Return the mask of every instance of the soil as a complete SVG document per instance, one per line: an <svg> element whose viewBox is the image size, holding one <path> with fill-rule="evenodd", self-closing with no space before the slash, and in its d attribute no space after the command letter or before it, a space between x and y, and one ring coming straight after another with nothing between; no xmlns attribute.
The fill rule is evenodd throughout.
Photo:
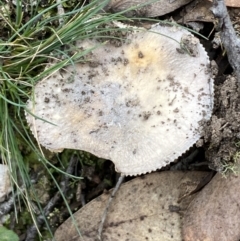
<svg viewBox="0 0 240 241"><path fill-rule="evenodd" d="M209 55L212 62L212 68L214 76L215 85L214 100L214 109L212 117L207 126L203 134L203 138L184 156L179 159L177 165L184 170L192 169L191 164L199 162L206 163L209 168L218 172L224 173L229 170L236 171L235 167L237 167L236 163L240 158L240 88L226 57L223 57L223 51L220 44L214 48L210 40L201 40ZM81 176L85 179L74 183L66 192L67 199L73 212L80 207L106 190L115 185L117 177L113 164L109 161L98 160L88 153L78 152L74 152L74 156L77 153L78 164L74 164L72 174ZM21 240L25 240L27 231L27 225L32 225L32 221L29 217L24 218L24 211L19 212L19 220L29 220L28 224L24 221L19 225L14 217L14 211L11 211L11 223L9 227L17 232ZM57 213L49 218L53 233L58 225L65 221L69 215L69 211L66 207L64 201L58 201L56 206L61 214ZM200 33L213 40L215 31L213 23L203 22L200 24L201 31ZM234 22L239 22L240 8L235 9ZM63 160L65 155L69 156L66 159L70 160L73 152L69 154L66 150L59 157ZM49 194L48 201L57 193L57 188L51 188L51 194ZM163 170L171 169L175 164L163 168ZM32 173L40 173L32 167ZM60 173L56 178L60 182L61 178ZM239 23L235 29L239 34ZM181 9L172 14L178 15ZM43 206L47 205L47 201L45 199ZM42 190L48 191L45 187L41 187ZM88 163L93 160L95 163ZM59 168L63 167L59 163ZM48 182L52 182L50 179Z"/></svg>
<svg viewBox="0 0 240 241"><path fill-rule="evenodd" d="M207 159L210 163L209 167L219 172L223 172L227 169L231 169L231 166L233 166L239 157L240 149L240 126L239 122L240 118L240 99L238 86L236 77L232 75L227 75L223 83L219 83L221 80L221 78L216 78L215 89L215 99L213 115L209 124L206 128L204 134L204 140L207 142L204 146L205 150L205 154Z"/></svg>

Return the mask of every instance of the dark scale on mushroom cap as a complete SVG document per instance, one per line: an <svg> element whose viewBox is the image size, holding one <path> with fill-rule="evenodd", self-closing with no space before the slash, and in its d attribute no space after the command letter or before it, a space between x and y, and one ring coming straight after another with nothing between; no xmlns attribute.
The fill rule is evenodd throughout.
<svg viewBox="0 0 240 241"><path fill-rule="evenodd" d="M155 25L150 31L137 31L127 35L126 43L117 48L109 43L95 48L98 40L86 40L77 43L79 49L95 49L84 58L94 60L87 64L78 63L74 66L70 65L56 72L54 76L41 81L36 85L34 93L35 97L27 103L29 109L38 119L26 113L27 120L34 134L42 145L53 151L60 151L65 148L78 149L90 152L102 158L109 159L115 163L117 171L127 175L134 175L153 171L173 161L187 150L200 138L203 125L210 118L213 104L213 85L209 71L205 71L209 61L205 51L194 36L181 28ZM194 57L187 54L181 54L176 51L183 37L190 41L195 46L197 53ZM152 33L157 32L161 34Z"/></svg>
<svg viewBox="0 0 240 241"><path fill-rule="evenodd" d="M138 53L138 57L140 58L144 58L144 56L142 52L140 50Z"/></svg>
<svg viewBox="0 0 240 241"><path fill-rule="evenodd" d="M51 100L47 97L45 97L44 100L45 103L49 103L50 101Z"/></svg>

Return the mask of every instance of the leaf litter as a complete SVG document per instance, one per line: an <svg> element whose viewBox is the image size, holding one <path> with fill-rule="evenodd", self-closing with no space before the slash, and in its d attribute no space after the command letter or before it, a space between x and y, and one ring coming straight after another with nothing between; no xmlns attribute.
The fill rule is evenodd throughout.
<svg viewBox="0 0 240 241"><path fill-rule="evenodd" d="M240 202L240 196L238 191L240 184L240 176L232 174L225 177L217 173L210 183L194 198L185 214L183 224L183 235L184 241L193 241L191 240L200 241L239 241L240 235L240 208L239 210Z"/></svg>
<svg viewBox="0 0 240 241"><path fill-rule="evenodd" d="M192 240L215 240L222 240L218 237L226 231L226 235L222 236L229 238L227 240L239 240L238 227L234 230L239 221L234 219L240 215L237 215L236 204L238 207L238 198L236 199L238 184L237 178L229 177L223 180L218 174L210 184L199 193L197 199L193 202L188 211L187 214L191 214L191 219L186 215L186 220L191 223L191 229L197 235L189 236L192 231L185 231L185 237L192 237ZM207 157L212 163L212 168L219 171L233 170L237 167L236 162L238 158L240 134L239 124L239 95L235 94L238 91L235 78L234 76L228 76L226 83L222 83L225 77L218 75L215 83L217 84L215 96L215 106L213 118L209 123L209 129L205 133L205 138L206 142L203 146L207 152L206 151ZM238 26L239 14L239 9L235 8L232 12L236 13L236 18L234 20L235 25ZM221 224L223 228L221 233L216 229L215 222ZM170 208L175 212L180 210L178 205L174 205ZM218 205L218 206L221 211L221 216L214 206L215 201ZM199 202L205 204L201 205L203 209L199 212L200 209ZM233 203L233 208L229 207L229 202ZM207 215L206 209L211 215L210 219ZM106 200L103 195L98 199ZM106 205L102 204L101 203L102 211ZM94 209L90 215L94 217ZM68 227L66 223L65 231L67 232ZM234 235L232 236L228 236L231 231ZM212 16L208 15L210 23ZM197 22L202 20L196 19L192 19ZM221 104L218 100L226 102ZM92 202L95 206L96 199ZM88 215L84 221L88 220L89 216ZM80 228L85 225L80 223ZM200 224L200 230L196 229ZM217 59L217 64L221 64ZM225 143L222 148L221 143ZM208 206L204 206L209 201ZM199 15L203 16L204 12ZM199 218L195 217L200 214ZM205 233L208 235L201 236ZM221 110L219 113L219 105ZM189 228L189 224L185 229ZM129 202L124 205L129 205ZM220 44L218 48L222 47ZM233 224L232 227L228 225ZM235 222L232 223L231 219ZM208 228L208 224L211 229ZM238 3L238 1L233 2ZM171 188L176 188L176 186Z"/></svg>
<svg viewBox="0 0 240 241"><path fill-rule="evenodd" d="M181 230L182 216L191 201L196 194L192 194L199 184L209 173L203 172L185 172L175 171L177 172L165 171L167 172L154 173L136 178L122 185L117 193L109 210L106 222L104 227L102 236L104 241L119 241L123 240L140 241L150 240L155 241L163 240L166 241L182 241ZM83 241L97 241L98 229L102 217L102 213L105 207L110 194L103 194L86 205L74 214L74 218L78 227L80 227L82 238L78 235L73 221L71 217L58 228L54 237L56 241Z"/></svg>

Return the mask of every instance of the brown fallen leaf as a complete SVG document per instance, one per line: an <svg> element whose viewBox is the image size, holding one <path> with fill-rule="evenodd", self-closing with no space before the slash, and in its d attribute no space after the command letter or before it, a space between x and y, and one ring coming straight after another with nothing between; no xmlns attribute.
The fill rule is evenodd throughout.
<svg viewBox="0 0 240 241"><path fill-rule="evenodd" d="M196 189L201 180L209 173L201 172L167 172L149 174L142 177L135 178L131 181L124 184L118 192L109 210L102 236L104 241L120 241L124 240L139 241L147 241L145 240L157 241L161 240L168 241L182 241L181 232L181 216L184 211L194 196L189 194ZM86 241L97 241L97 232L109 195L103 194L86 205L74 214L74 217L82 235L82 239L79 236L71 218L70 218L59 227L54 236L56 241L78 241L82 240Z"/></svg>
<svg viewBox="0 0 240 241"><path fill-rule="evenodd" d="M185 7L181 14L183 17L177 22L181 23L196 22L194 21L201 22L214 22L215 19L211 11L212 3L207 0L204 0L200 1L196 0L192 2Z"/></svg>
<svg viewBox="0 0 240 241"><path fill-rule="evenodd" d="M231 7L240 7L240 1L238 0L225 0L225 2L226 6ZM211 1L212 3L212 0L208 0Z"/></svg>
<svg viewBox="0 0 240 241"><path fill-rule="evenodd" d="M152 17L161 16L171 12L192 1L193 0L173 0L165 1L159 0L147 5L143 5L145 4L152 1L138 0L111 0L108 4L105 9L106 11L117 12L118 12L126 10L131 7L139 5L142 6L131 11L127 11L125 15L129 16Z"/></svg>
<svg viewBox="0 0 240 241"><path fill-rule="evenodd" d="M226 178L224 178L221 174L217 174L212 180L195 198L191 203L185 214L183 224L183 233L184 241L239 241L240 237L240 218L239 220L240 212L240 194L239 190L240 184L240 176L236 176L232 175Z"/></svg>

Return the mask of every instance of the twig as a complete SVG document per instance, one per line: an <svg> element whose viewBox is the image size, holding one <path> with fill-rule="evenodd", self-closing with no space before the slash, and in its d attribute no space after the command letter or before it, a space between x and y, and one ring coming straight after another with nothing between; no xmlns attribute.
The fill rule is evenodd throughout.
<svg viewBox="0 0 240 241"><path fill-rule="evenodd" d="M237 36L231 22L224 0L213 0L213 4L212 11L215 16L215 17L219 19L219 26L221 40L227 52L228 56L228 60L236 74L238 80L239 86L240 84L240 40Z"/></svg>
<svg viewBox="0 0 240 241"><path fill-rule="evenodd" d="M17 196L18 194L19 196L19 192L17 192L13 195L11 194L10 198L8 198L10 199L0 205L0 225L3 221L4 217L4 215L8 214L13 207L14 205L15 199Z"/></svg>
<svg viewBox="0 0 240 241"><path fill-rule="evenodd" d="M125 175L121 175L119 178L117 183L112 192L105 209L103 214L101 222L99 226L98 233L98 239L101 241L102 241L102 235L103 227L105 223L105 222L108 212L110 206L116 193L120 187L120 186L122 183L125 177Z"/></svg>

